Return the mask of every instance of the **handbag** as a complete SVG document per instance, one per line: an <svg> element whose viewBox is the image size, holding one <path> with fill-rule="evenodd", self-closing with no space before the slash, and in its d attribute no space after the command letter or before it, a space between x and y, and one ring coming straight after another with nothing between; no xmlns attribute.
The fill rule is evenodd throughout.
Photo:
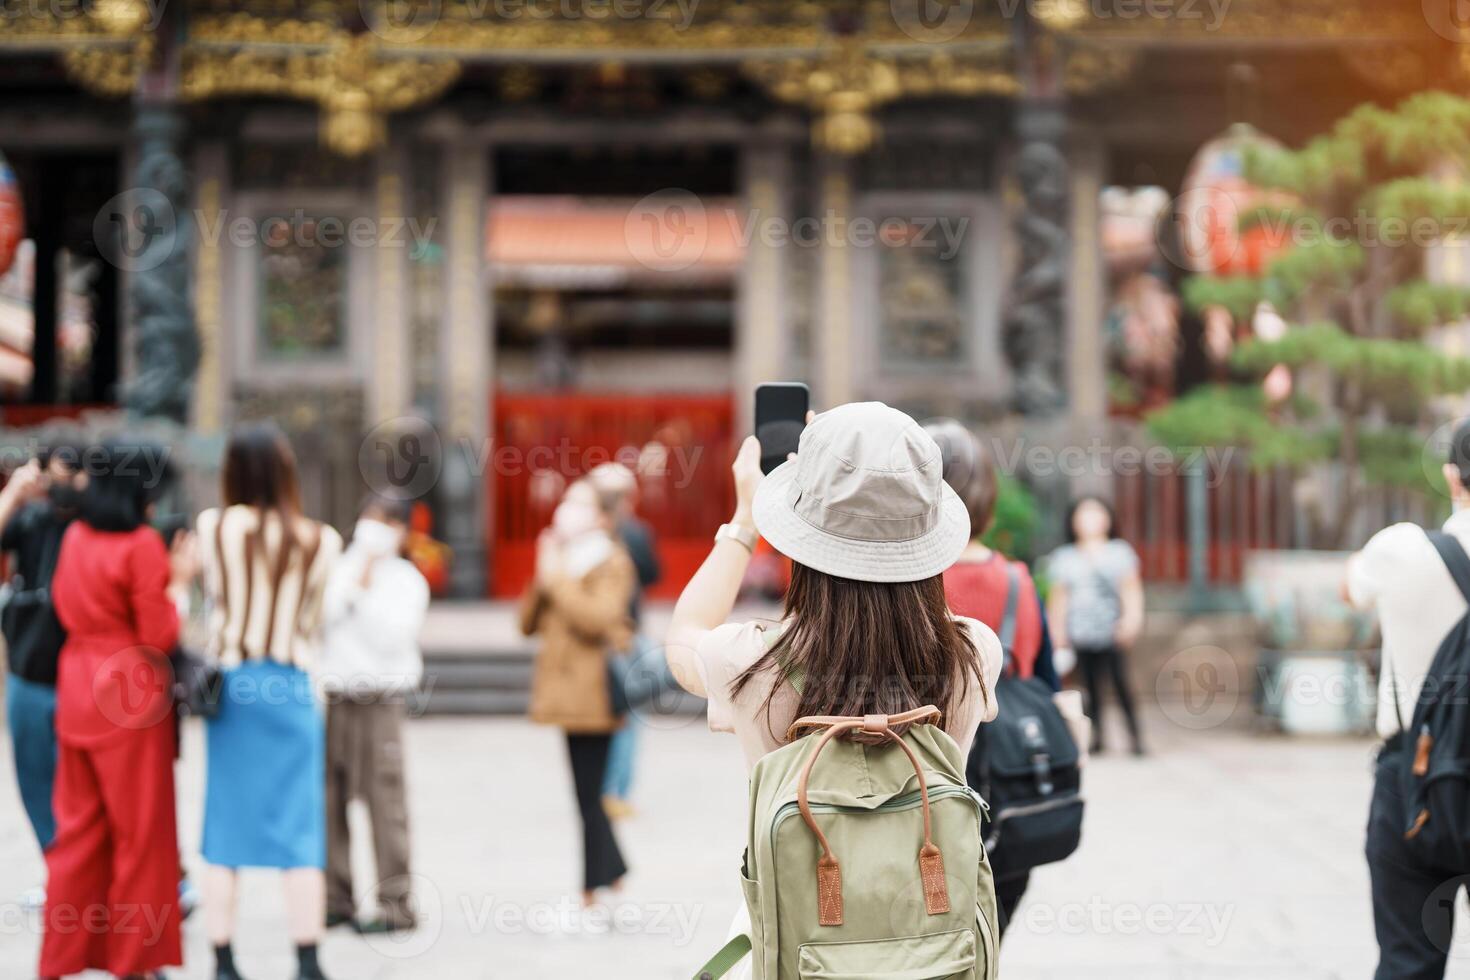
<svg viewBox="0 0 1470 980"><path fill-rule="evenodd" d="M675 683L663 651L645 637L635 635L630 651L610 653L608 659L609 688L615 714L622 715L653 700L662 691L669 688Z"/></svg>
<svg viewBox="0 0 1470 980"><path fill-rule="evenodd" d="M19 573L13 578L0 615L0 630L6 641L10 670L23 679L38 684L55 685L57 678L57 660L67 635L56 614L52 600L50 585L59 556L61 538L59 534L43 554L37 574L39 584L30 588Z"/></svg>
<svg viewBox="0 0 1470 980"><path fill-rule="evenodd" d="M218 715L223 699L223 673L216 664L179 645L169 657L173 675L173 692L176 709L181 718L192 716L210 719Z"/></svg>

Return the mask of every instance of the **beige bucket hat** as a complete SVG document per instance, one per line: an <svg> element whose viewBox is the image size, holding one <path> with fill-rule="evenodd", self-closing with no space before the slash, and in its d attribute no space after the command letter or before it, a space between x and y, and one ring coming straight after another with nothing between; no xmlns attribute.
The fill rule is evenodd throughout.
<svg viewBox="0 0 1470 980"><path fill-rule="evenodd" d="M752 507L757 528L772 546L796 562L836 577L873 582L917 581L937 575L952 565L969 542L970 528L966 507L942 478L940 448L911 417L878 401L843 405L817 416L800 436L797 457L778 466L760 483Z"/></svg>

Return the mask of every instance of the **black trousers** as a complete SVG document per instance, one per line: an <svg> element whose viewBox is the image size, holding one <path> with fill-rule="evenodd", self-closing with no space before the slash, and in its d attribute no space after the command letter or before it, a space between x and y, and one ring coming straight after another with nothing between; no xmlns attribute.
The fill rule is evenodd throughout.
<svg viewBox="0 0 1470 980"><path fill-rule="evenodd" d="M583 827L584 889L589 891L612 884L624 875L627 870L614 836L611 823L603 807L601 798L611 738L610 734L567 734L567 742L577 801Z"/></svg>
<svg viewBox="0 0 1470 980"><path fill-rule="evenodd" d="M1105 677L1111 681L1135 747L1141 744L1140 733L1130 684L1128 679L1122 651L1115 645L1096 648L1078 648L1076 652L1088 692L1089 710L1093 724L1093 749L1103 748L1103 700L1102 687Z"/></svg>
<svg viewBox="0 0 1470 980"><path fill-rule="evenodd" d="M996 880L994 886L999 913L999 939L1003 937L1029 884L1030 871Z"/></svg>
<svg viewBox="0 0 1470 980"><path fill-rule="evenodd" d="M1439 980L1443 977L1452 939L1455 901L1470 877L1451 870L1419 867L1404 851L1402 794L1398 781L1403 753L1408 751L1397 738L1390 740L1380 752L1375 769L1375 783L1367 830L1366 854L1370 872L1375 931L1381 955L1374 980Z"/></svg>

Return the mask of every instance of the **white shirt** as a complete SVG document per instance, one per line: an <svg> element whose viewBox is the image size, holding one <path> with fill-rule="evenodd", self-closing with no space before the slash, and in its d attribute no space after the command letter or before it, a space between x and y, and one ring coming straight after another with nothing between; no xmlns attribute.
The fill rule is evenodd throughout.
<svg viewBox="0 0 1470 980"><path fill-rule="evenodd" d="M330 574L324 598L324 638L318 673L325 690L350 694L388 693L405 694L417 687L424 668L418 642L430 599L427 581L411 562L396 556L377 558L367 589L360 584L367 556L357 546L349 546Z"/></svg>
<svg viewBox="0 0 1470 980"><path fill-rule="evenodd" d="M1424 682L1441 641L1466 612L1467 604L1440 556L1421 527L1403 522L1377 532L1348 565L1348 593L1355 607L1376 609L1384 645L1378 695L1377 730L1382 737L1391 737L1400 731L1399 717L1408 726ZM1461 510L1444 523L1444 528L1470 550L1470 510ZM1397 691L1398 711L1393 701Z"/></svg>

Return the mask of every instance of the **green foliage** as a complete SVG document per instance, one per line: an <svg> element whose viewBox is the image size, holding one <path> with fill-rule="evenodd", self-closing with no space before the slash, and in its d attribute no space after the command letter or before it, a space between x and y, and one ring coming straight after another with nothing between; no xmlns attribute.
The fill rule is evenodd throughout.
<svg viewBox="0 0 1470 980"><path fill-rule="evenodd" d="M1268 410L1260 387L1210 385L1199 388L1147 416L1147 426L1152 436L1180 457L1187 457L1202 447L1233 446L1248 448L1251 468L1267 469L1282 465L1298 467L1332 458L1335 441L1330 435L1311 431L1299 425L1283 424L1280 416ZM1303 398L1293 404L1300 415L1309 418L1315 414L1315 407Z"/></svg>
<svg viewBox="0 0 1470 980"><path fill-rule="evenodd" d="M1470 360L1445 355L1417 341L1355 336L1347 333L1334 323L1324 322L1290 329L1280 341L1247 340L1234 352L1233 361L1238 367L1263 373L1276 364L1285 364L1290 367L1325 366L1342 378L1358 383L1383 398L1407 388L1421 397L1460 392L1470 388Z"/></svg>
<svg viewBox="0 0 1470 980"><path fill-rule="evenodd" d="M1427 176L1412 176L1392 180L1373 189L1360 201L1364 213L1377 221L1376 235L1387 245L1394 245L1401 236L1423 244L1430 238L1464 229L1465 215L1470 215L1470 187L1450 183Z"/></svg>
<svg viewBox="0 0 1470 980"><path fill-rule="evenodd" d="M1392 110L1373 105L1363 105L1338 122L1329 133L1317 138L1300 150L1270 149L1246 154L1246 175L1258 185L1290 191L1313 203L1352 197L1400 177L1422 178L1434 167L1446 161L1470 162L1470 100L1443 92L1427 92L1409 97Z"/></svg>
<svg viewBox="0 0 1470 980"><path fill-rule="evenodd" d="M1034 536L1040 519L1038 505L1033 495L1020 481L1006 474L1000 474L998 494L991 526L983 536L982 541L986 546L1009 557L1030 561L1034 559Z"/></svg>
<svg viewBox="0 0 1470 980"><path fill-rule="evenodd" d="M1320 416L1316 406L1301 397L1274 412L1267 409L1259 390L1240 386L1209 386L1195 391L1148 417L1150 434L1182 458L1207 445L1249 447L1248 461L1253 469L1266 470L1281 466L1297 469L1339 457L1342 449L1342 429L1333 423L1314 427L1307 423ZM1435 463L1426 460L1424 435L1412 426L1389 426L1360 433L1356 439L1361 469L1372 484L1422 490L1443 484Z"/></svg>
<svg viewBox="0 0 1470 980"><path fill-rule="evenodd" d="M1436 284L1415 280L1394 287L1385 294L1385 303L1397 326L1407 331L1418 334L1441 324L1460 320L1470 315L1470 288L1449 284Z"/></svg>
<svg viewBox="0 0 1470 980"><path fill-rule="evenodd" d="M1257 306L1265 296L1263 283L1261 279L1246 276L1238 277L1220 277L1198 275L1185 278L1180 288L1184 304L1196 313L1212 306L1221 306L1227 309L1237 321L1248 319Z"/></svg>

